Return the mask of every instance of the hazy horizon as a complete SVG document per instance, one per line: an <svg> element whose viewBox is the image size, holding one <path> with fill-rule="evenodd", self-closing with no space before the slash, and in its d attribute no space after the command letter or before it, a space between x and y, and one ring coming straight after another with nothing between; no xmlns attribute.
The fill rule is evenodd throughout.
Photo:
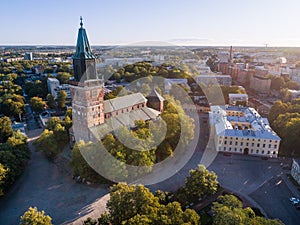
<svg viewBox="0 0 300 225"><path fill-rule="evenodd" d="M297 27L300 20L300 2L295 0L285 2L277 0L255 0L247 2L234 0L223 1L217 0L212 2L195 0L185 1L176 0L154 1L140 1L136 0L124 1L119 0L105 1L87 0L89 1L70 0L60 1L16 0L1 2L2 12L0 16L2 23L2 29L0 41L0 45L23 45L64 45L71 46L75 45L79 26L79 17L83 16L84 26L87 30L91 45L96 46L126 45L146 41L162 42L182 46L246 46L263 47L267 44L271 47L300 47L300 31Z"/></svg>

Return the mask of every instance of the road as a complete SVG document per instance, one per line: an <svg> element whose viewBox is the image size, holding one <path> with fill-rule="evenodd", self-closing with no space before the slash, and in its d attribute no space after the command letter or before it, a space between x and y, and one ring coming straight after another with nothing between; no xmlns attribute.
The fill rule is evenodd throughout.
<svg viewBox="0 0 300 225"><path fill-rule="evenodd" d="M250 194L251 197L263 208L264 208L269 217L274 218L280 218L285 224L290 225L299 224L300 218L300 212L293 206L289 200L289 197L293 196L293 194L286 184L283 179L279 176L273 178L268 182L264 184L254 192Z"/></svg>
<svg viewBox="0 0 300 225"><path fill-rule="evenodd" d="M24 173L7 196L0 201L0 224L7 225L14 225L19 224L19 217L31 206L37 206L39 210L45 210L53 219L53 224L59 224L76 219L76 218L85 214L95 209L93 207L89 207L93 202L108 193L108 188L93 188L86 185L76 183L71 177L61 172L57 166L45 158L41 152L35 152L32 143L42 131L41 129L30 130L28 134L29 138L29 144L32 151L32 157L28 164Z"/></svg>

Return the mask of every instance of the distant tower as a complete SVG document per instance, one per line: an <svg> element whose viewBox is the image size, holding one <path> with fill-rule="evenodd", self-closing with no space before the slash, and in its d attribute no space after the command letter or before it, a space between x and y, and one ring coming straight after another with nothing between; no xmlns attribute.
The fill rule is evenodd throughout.
<svg viewBox="0 0 300 225"><path fill-rule="evenodd" d="M73 59L74 76L75 80L70 82L71 86L71 91L73 99L72 105L73 117L73 132L77 140L91 141L92 137L90 130L91 127L99 125L104 123L104 95L103 80L98 78L96 70L96 59L91 50L85 29L84 30L83 25L82 18L80 18L80 29L79 27L76 49Z"/></svg>
<svg viewBox="0 0 300 225"><path fill-rule="evenodd" d="M233 61L233 49L231 45L230 48L230 52L229 63L232 63Z"/></svg>

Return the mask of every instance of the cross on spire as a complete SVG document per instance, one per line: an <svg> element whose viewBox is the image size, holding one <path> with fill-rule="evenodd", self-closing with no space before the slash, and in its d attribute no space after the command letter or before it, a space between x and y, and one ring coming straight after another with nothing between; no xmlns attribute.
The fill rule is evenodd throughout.
<svg viewBox="0 0 300 225"><path fill-rule="evenodd" d="M83 26L83 19L81 15L80 17L80 23L81 29Z"/></svg>

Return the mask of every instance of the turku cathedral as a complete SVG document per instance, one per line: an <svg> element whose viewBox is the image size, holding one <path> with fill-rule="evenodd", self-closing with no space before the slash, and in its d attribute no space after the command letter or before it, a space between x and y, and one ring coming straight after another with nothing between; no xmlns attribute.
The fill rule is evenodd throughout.
<svg viewBox="0 0 300 225"><path fill-rule="evenodd" d="M163 110L163 98L154 89L146 99L141 93L136 93L108 100L104 100L104 83L103 76L97 73L96 58L92 52L85 29L81 17L80 27L78 33L76 48L76 51L73 57L74 80L70 81L70 86L73 100L72 103L73 125L72 129L70 130L71 140L73 143L80 140L89 141L99 140L107 134L112 132L119 127L126 126L129 128L134 128L136 120L156 120L160 118L160 115Z"/></svg>

